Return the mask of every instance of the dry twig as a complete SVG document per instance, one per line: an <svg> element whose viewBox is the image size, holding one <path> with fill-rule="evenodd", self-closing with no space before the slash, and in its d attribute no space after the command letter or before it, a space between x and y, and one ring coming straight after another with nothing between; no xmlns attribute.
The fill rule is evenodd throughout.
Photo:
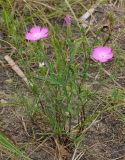
<svg viewBox="0 0 125 160"><path fill-rule="evenodd" d="M25 83L29 86L29 84L30 84L28 80L23 72L19 67L9 55L5 55L7 56L4 56L4 58L15 72L16 72L18 76L22 78Z"/></svg>
<svg viewBox="0 0 125 160"><path fill-rule="evenodd" d="M87 20L95 11L95 10L97 7L103 0L99 0L101 1L97 2L97 4L93 5L87 12L80 17L80 19L79 19L82 24L82 27L86 28L88 26L87 21Z"/></svg>

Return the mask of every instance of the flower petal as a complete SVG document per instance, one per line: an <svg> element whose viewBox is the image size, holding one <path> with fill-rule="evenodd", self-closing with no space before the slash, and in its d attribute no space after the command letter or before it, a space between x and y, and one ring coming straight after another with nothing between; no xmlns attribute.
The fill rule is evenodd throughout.
<svg viewBox="0 0 125 160"><path fill-rule="evenodd" d="M41 38L44 38L48 36L48 28L42 28L40 32L41 34Z"/></svg>
<svg viewBox="0 0 125 160"><path fill-rule="evenodd" d="M111 51L107 56L108 59L111 59L113 57L113 53Z"/></svg>
<svg viewBox="0 0 125 160"><path fill-rule="evenodd" d="M25 38L25 39L30 40L34 39L33 38L33 37L31 33L26 33Z"/></svg>
<svg viewBox="0 0 125 160"><path fill-rule="evenodd" d="M36 26L30 29L30 33L35 34L33 33L40 32L41 28L40 26Z"/></svg>

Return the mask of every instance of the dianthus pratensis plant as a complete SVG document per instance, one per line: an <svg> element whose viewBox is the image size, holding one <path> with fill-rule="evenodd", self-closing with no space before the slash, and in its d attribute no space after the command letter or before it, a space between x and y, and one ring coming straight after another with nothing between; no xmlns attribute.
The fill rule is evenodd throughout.
<svg viewBox="0 0 125 160"><path fill-rule="evenodd" d="M88 91L84 88L78 74L79 70L79 65L75 60L81 50L80 46L84 40L83 41L83 37L79 37L74 40L72 38L71 29L71 25L68 24L66 27L66 31L65 38L61 37L61 31L58 26L56 26L50 29L48 35L48 29L45 27L36 26L32 28L26 33L25 38L27 40L33 45L36 43L38 49L41 54L41 60L45 65L40 68L36 76L31 78L32 85L31 86L33 93L34 89L37 83L37 95L38 100L34 101L36 102L35 106L41 107L42 112L46 117L54 133L61 135L62 133L66 133L71 131L74 121L76 126L82 122L85 115L83 108L84 102L83 94L85 94L87 100L87 95L89 95ZM46 41L51 49L52 54L48 53L50 49L46 47L44 38L48 37ZM39 104L40 101L44 102L44 104ZM70 26L70 31L69 29ZM44 69L44 74L43 72Z"/></svg>
<svg viewBox="0 0 125 160"><path fill-rule="evenodd" d="M49 29L45 27L35 26L33 27L26 33L25 38L30 46L35 46L37 49L35 55L34 53L34 58L36 58L38 53L40 57L38 62L45 65L40 65L40 68L30 77L31 85L32 92L35 97L33 101L33 107L32 116L37 110L44 115L45 119L49 125L52 132L59 136L63 134L67 134L72 132L73 128L77 127L78 132L84 129L84 127L93 117L93 115L86 117L86 109L85 107L91 98L93 92L87 88L84 84L84 79L87 75L87 70L89 67L89 62L91 49L87 43L84 34L84 30L81 30L79 36L74 39L72 35L73 35L71 26L72 22L70 17L68 17L68 21L65 17L66 24L65 29L65 34L62 34L62 30L58 26L54 26ZM111 49L109 47L99 46L92 50L91 59L98 62L103 63L109 61L113 56Z"/></svg>

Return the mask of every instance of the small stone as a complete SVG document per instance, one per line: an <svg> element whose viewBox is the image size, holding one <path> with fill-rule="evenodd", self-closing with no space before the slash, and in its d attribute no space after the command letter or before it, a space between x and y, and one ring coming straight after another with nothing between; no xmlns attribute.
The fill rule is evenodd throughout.
<svg viewBox="0 0 125 160"><path fill-rule="evenodd" d="M6 100L2 99L0 100L1 104L6 104L8 102Z"/></svg>

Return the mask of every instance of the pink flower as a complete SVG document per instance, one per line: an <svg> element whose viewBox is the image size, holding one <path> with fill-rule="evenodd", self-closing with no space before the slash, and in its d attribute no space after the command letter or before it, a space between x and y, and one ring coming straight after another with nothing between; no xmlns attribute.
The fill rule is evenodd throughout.
<svg viewBox="0 0 125 160"><path fill-rule="evenodd" d="M32 41L34 41L39 40L48 36L48 29L44 27L42 28L39 26L34 26L36 27L32 27L29 32L26 33L25 38L26 39Z"/></svg>
<svg viewBox="0 0 125 160"><path fill-rule="evenodd" d="M65 18L64 19L68 27L69 26L71 25L71 17L69 16L65 16Z"/></svg>
<svg viewBox="0 0 125 160"><path fill-rule="evenodd" d="M113 55L112 50L111 52L111 48L104 46L99 46L95 48L94 48L92 52L91 57L93 60L96 60L100 62L106 62L111 59L112 59Z"/></svg>

